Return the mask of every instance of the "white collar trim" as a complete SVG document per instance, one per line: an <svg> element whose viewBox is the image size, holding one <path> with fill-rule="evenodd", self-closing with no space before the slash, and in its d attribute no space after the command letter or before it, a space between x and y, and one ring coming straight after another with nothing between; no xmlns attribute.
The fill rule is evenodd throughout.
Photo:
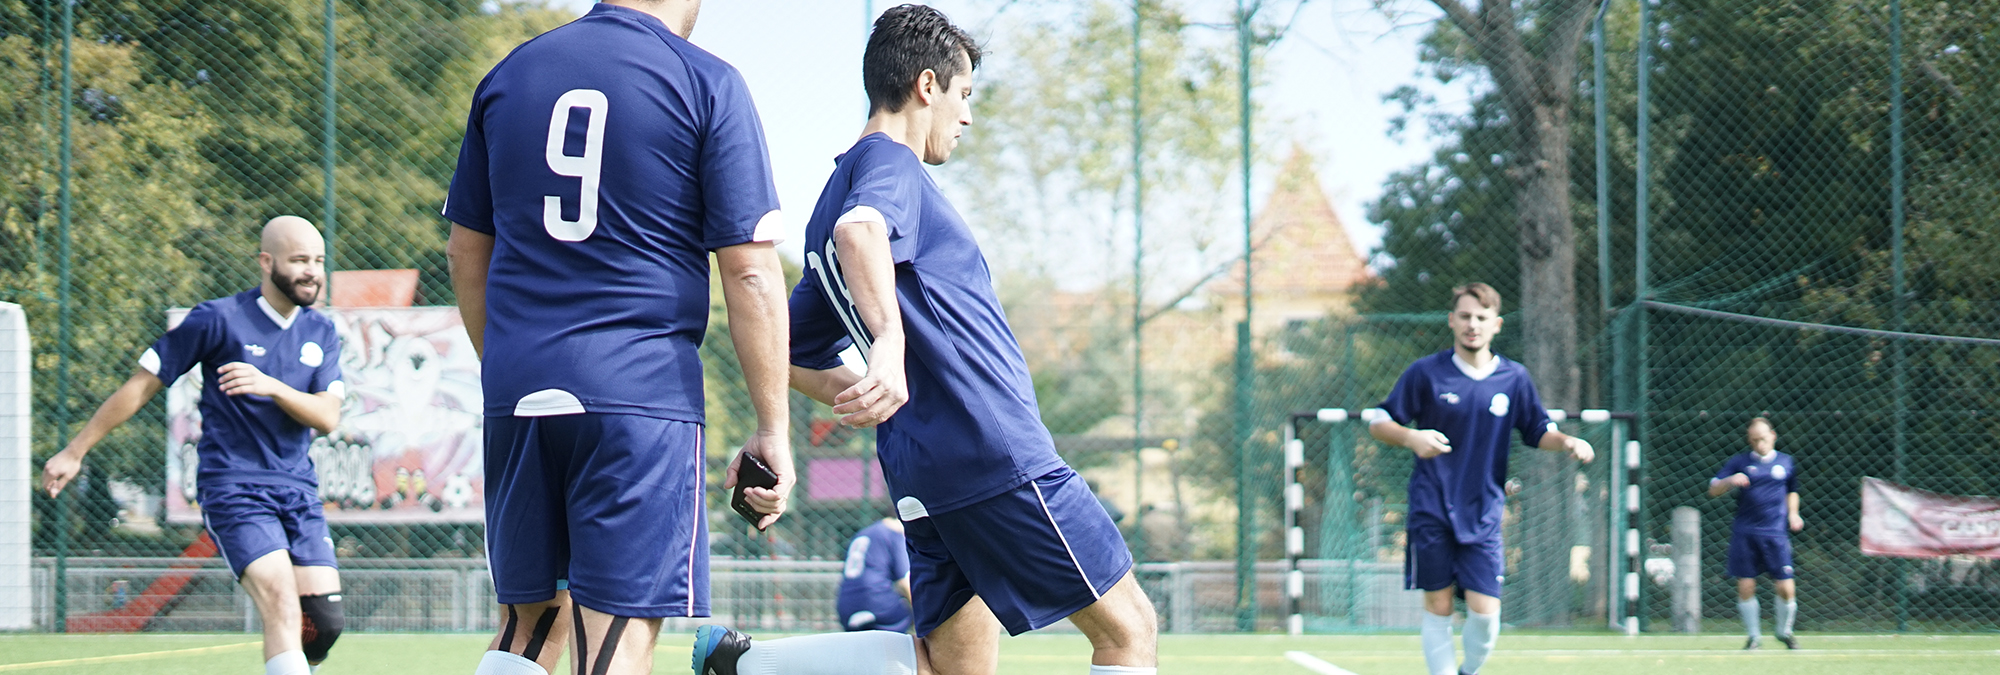
<svg viewBox="0 0 2000 675"><path fill-rule="evenodd" d="M1476 381L1483 381L1496 372L1501 360L1499 356L1495 355L1484 368L1475 367L1454 350L1452 356L1452 361L1461 373Z"/></svg>
<svg viewBox="0 0 2000 675"><path fill-rule="evenodd" d="M282 330L288 330L299 315L302 308L295 306L291 316L284 316L277 312L264 296L260 294L257 298L256 303L266 316Z"/></svg>

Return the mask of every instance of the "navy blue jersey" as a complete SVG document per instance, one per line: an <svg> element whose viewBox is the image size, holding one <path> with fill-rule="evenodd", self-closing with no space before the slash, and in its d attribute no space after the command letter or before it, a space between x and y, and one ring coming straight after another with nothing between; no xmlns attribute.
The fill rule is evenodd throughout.
<svg viewBox="0 0 2000 675"><path fill-rule="evenodd" d="M474 94L460 155L443 214L451 222L496 237L487 286L483 381L487 416L617 413L693 422L703 420L702 375L697 350L706 330L710 302L708 250L777 238L782 229L763 131L743 78L731 66L671 33L657 18L629 8L598 3L587 15L520 46L489 73Z"/></svg>
<svg viewBox="0 0 2000 675"><path fill-rule="evenodd" d="M245 394L232 396L220 392L218 369L233 362L244 362L292 388L310 394L332 391L341 395L340 340L332 320L309 307L298 307L287 321L264 302L260 290L254 288L235 295L200 303L141 356L141 365L168 386L197 365L201 367L202 387L199 405L202 434L196 449L199 457L197 484L204 487L235 483L292 485L316 491L316 474L308 454L313 431L291 417L269 397Z"/></svg>
<svg viewBox="0 0 2000 675"><path fill-rule="evenodd" d="M837 600L837 610L844 623L856 611L871 611L878 625L900 624L910 613L907 605L895 586L897 581L909 578L910 564L904 533L881 521L877 521L862 530L850 541Z"/></svg>
<svg viewBox="0 0 2000 675"><path fill-rule="evenodd" d="M1535 446L1553 425L1525 366L1496 355L1489 373L1472 373L1448 350L1417 360L1403 373L1380 408L1395 422L1411 428L1440 431L1448 438L1452 451L1431 459L1417 459L1408 484L1408 507L1411 520L1427 517L1450 524L1459 543L1477 542L1499 535L1505 501L1504 483L1515 432L1527 446Z"/></svg>
<svg viewBox="0 0 2000 675"><path fill-rule="evenodd" d="M839 158L809 222L805 242L807 271L790 299L793 365L822 370L839 366L838 353L855 342L866 357L870 338L846 289L831 234L840 217L862 206L877 211L886 224L896 268L896 292L907 341L906 372L909 401L877 430L878 452L893 496L906 508L905 497L917 500L916 509L903 508L905 521L917 512L940 513L994 496L1063 466L1042 423L1025 360L996 297L990 270L969 228L945 198L911 149L879 133L864 137Z"/></svg>
<svg viewBox="0 0 2000 675"><path fill-rule="evenodd" d="M1739 453L1726 461L1716 475L1717 480L1742 472L1751 480L1748 488L1737 488L1737 507L1732 529L1734 533L1785 536L1788 532L1788 494L1797 492L1797 474L1796 463L1792 455L1774 451L1770 459L1762 459L1754 452Z"/></svg>

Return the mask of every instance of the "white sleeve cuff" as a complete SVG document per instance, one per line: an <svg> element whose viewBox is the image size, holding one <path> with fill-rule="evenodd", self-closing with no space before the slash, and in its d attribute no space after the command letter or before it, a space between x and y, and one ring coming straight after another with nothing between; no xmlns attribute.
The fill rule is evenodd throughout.
<svg viewBox="0 0 2000 675"><path fill-rule="evenodd" d="M143 369L157 377L162 366L161 359L155 349L149 347L140 357L138 365Z"/></svg>
<svg viewBox="0 0 2000 675"><path fill-rule="evenodd" d="M329 384L322 393L332 393L336 399L345 399L345 386L343 381L337 380Z"/></svg>
<svg viewBox="0 0 2000 675"><path fill-rule="evenodd" d="M763 216L753 230L752 242L767 242L775 244L784 242L785 225L781 210L773 209Z"/></svg>
<svg viewBox="0 0 2000 675"><path fill-rule="evenodd" d="M1370 408L1362 411L1361 418L1371 426L1375 424L1394 421L1386 410L1379 408Z"/></svg>
<svg viewBox="0 0 2000 675"><path fill-rule="evenodd" d="M875 208L863 205L857 206L840 216L836 221L836 225L844 223L857 222L875 222L887 225L885 217Z"/></svg>

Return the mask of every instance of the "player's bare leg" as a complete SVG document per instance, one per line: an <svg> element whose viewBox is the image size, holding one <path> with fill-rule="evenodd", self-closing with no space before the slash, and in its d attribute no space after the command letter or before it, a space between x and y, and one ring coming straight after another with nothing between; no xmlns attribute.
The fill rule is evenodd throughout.
<svg viewBox="0 0 2000 675"><path fill-rule="evenodd" d="M283 550L277 550L258 558L246 566L239 581L259 611L263 624L263 654L268 675L293 675L304 672L308 667L301 646L301 619L297 578L289 553Z"/></svg>
<svg viewBox="0 0 2000 675"><path fill-rule="evenodd" d="M1153 606L1132 574L1128 573L1096 602L1068 617L1090 641L1093 647L1093 671L1100 671L1098 667L1115 666L1144 672L1157 667L1157 615ZM1115 670L1101 670L1107 673Z"/></svg>
<svg viewBox="0 0 2000 675"><path fill-rule="evenodd" d="M501 606L500 630L489 645L488 656L483 659L477 675L506 675L512 673L538 674L524 667L531 661L545 673L554 673L564 649L568 646L574 622L571 615L574 609L567 590L558 590L554 598L545 602Z"/></svg>
<svg viewBox="0 0 2000 675"><path fill-rule="evenodd" d="M1756 595L1756 578L1739 578L1737 581L1738 597L1737 607L1746 631L1747 637L1744 649L1749 650L1759 649L1761 645L1760 608Z"/></svg>
<svg viewBox="0 0 2000 675"><path fill-rule="evenodd" d="M1790 649L1799 649L1793 631L1793 626L1797 616L1796 588L1794 579L1774 580L1774 589L1776 597L1774 635Z"/></svg>
<svg viewBox="0 0 2000 675"><path fill-rule="evenodd" d="M653 651L661 625L661 619L622 617L605 613L572 603L572 661L576 675L643 675L653 672Z"/></svg>
<svg viewBox="0 0 2000 675"><path fill-rule="evenodd" d="M293 566L293 573L301 614L301 646L309 664L315 668L326 659L330 649L344 630L344 613L341 608L341 588L338 569L328 566Z"/></svg>
<svg viewBox="0 0 2000 675"><path fill-rule="evenodd" d="M916 640L917 671L923 675L990 675L998 669L999 636L1004 628L981 598L975 596L930 634Z"/></svg>

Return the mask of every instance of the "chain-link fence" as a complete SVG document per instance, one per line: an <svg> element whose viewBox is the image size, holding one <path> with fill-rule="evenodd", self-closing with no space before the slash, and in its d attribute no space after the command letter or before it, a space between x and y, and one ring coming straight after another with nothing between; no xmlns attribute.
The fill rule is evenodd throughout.
<svg viewBox="0 0 2000 675"><path fill-rule="evenodd" d="M1511 7L1511 21L1446 16L1424 42L1427 76L1485 78L1467 110L1425 109L1420 94L1398 93L1443 139L1432 161L1390 177L1368 218L1386 231L1379 250L1357 250L1332 212L1307 152L1271 155L1293 139L1237 132L1237 86L1264 82L1263 50L1282 37L1283 14L1151 0L1132 5L1093 1L989 25L987 120L939 177L983 234L1057 448L1097 487L1144 563L1138 572L1170 631L1281 629L1288 600L1284 430L1297 412L1373 407L1411 360L1451 346L1441 311L1454 284L1486 280L1508 299L1497 351L1531 366L1552 408L1618 410L1613 423L1562 422L1606 458L1587 466L1517 447L1506 527L1508 621L1541 626L1605 626L1632 612L1664 630L1669 601L1661 559L1670 510L1702 508L1701 588L1708 618L1729 621L1731 586L1721 571L1731 501L1701 495L1752 415L1768 415L1801 468L1806 529L1796 535L1803 630L1990 630L2000 625L2000 578L1984 560L1903 561L1860 557L1856 540L1860 476L1877 476L1944 493L1993 494L2000 464L1995 345L1931 337L2000 338L2000 139L2000 13L1980 2L1906 8L1821 1L1765 7L1717 2L1482 3L1481 14ZM395 270L408 313L450 306L440 203L474 84L511 47L574 16L532 4L428 0L0 1L0 158L0 299L24 305L34 337L35 471L134 368L136 353L168 327L168 311L256 284L254 228L276 213L306 215L327 231L331 270ZM316 446L353 619L368 630L486 630L493 624L481 523L462 514L464 450L477 451L477 410L452 401L465 385L449 331L340 300L379 281L342 274L330 289L355 368L428 377L431 419L348 425ZM99 445L63 499L34 499L37 628L239 630L249 607L202 547L199 525L174 515L176 409L163 399ZM792 429L803 478L793 512L769 533L746 531L711 490L718 617L767 630L825 630L845 541L888 506L868 434L839 426L826 409L795 396ZM1359 421L1299 424L1304 627L1320 632L1412 627L1418 602L1400 587L1406 453L1372 441ZM711 481L752 423L718 300L702 355L707 365ZM432 436L410 442L461 463L352 464L350 454L417 426ZM1639 510L1623 497L1622 442L1645 446ZM1491 74L1507 58L1533 67L1534 83ZM1246 186L1260 194L1247 228L1236 205ZM1239 228L1254 250L1246 285ZM1246 137L1253 179L1236 177ZM375 408L353 394L349 416Z"/></svg>

